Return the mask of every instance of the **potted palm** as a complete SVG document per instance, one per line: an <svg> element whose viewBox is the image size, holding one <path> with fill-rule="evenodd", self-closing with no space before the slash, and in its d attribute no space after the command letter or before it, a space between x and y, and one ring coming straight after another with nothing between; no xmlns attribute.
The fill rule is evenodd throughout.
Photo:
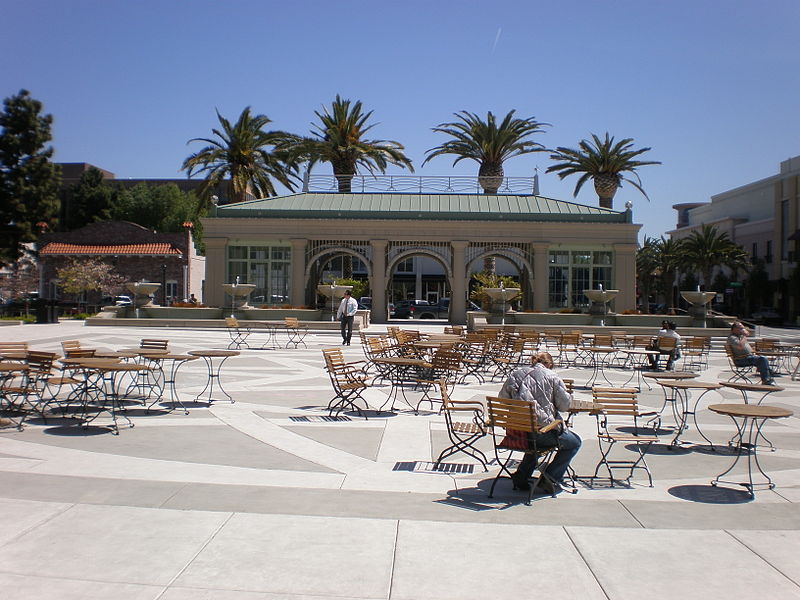
<svg viewBox="0 0 800 600"><path fill-rule="evenodd" d="M599 207L613 209L613 197L623 181L627 181L649 199L643 188L636 169L642 166L661 163L657 161L642 161L633 159L650 150L649 146L637 150L632 147L633 138L626 138L616 142L607 131L603 140L593 133L591 141L581 140L578 149L559 147L551 153L550 158L559 162L546 170L547 173L554 172L562 179L574 174L580 174L573 194L575 198L583 185L589 180L593 180L595 190L599 198ZM626 177L623 173L630 173L636 180Z"/></svg>

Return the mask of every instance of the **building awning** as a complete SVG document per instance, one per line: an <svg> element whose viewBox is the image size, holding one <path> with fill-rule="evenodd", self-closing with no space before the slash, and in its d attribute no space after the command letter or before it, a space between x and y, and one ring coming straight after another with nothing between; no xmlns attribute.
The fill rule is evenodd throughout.
<svg viewBox="0 0 800 600"><path fill-rule="evenodd" d="M132 244L90 245L52 242L47 244L39 251L39 255L149 255L154 256L181 255L180 250L168 243Z"/></svg>

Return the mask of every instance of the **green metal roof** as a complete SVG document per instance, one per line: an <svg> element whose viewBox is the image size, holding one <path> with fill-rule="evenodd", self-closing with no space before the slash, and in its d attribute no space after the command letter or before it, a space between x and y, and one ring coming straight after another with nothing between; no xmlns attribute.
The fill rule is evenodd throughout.
<svg viewBox="0 0 800 600"><path fill-rule="evenodd" d="M328 193L308 192L219 206L210 214L210 218L299 218L407 220L474 220L604 222L632 223L630 210L623 212L531 195L436 194L380 193Z"/></svg>

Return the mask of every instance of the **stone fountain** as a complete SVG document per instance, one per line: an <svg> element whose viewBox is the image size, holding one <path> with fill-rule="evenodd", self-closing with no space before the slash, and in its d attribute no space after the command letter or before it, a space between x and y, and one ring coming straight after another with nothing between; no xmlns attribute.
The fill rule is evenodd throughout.
<svg viewBox="0 0 800 600"><path fill-rule="evenodd" d="M716 295L716 292L711 291L707 292L700 291L699 289L695 291L680 291L681 297L690 304L689 313L693 319L692 326L697 327L707 327L706 319L707 315L708 305Z"/></svg>
<svg viewBox="0 0 800 600"><path fill-rule="evenodd" d="M233 309L247 309L252 308L248 303L248 297L257 286L254 284L241 284L237 282L232 284L222 284L223 289L230 299L230 303L225 306L229 306Z"/></svg>
<svg viewBox="0 0 800 600"><path fill-rule="evenodd" d="M601 287L598 289L590 289L584 290L584 293L590 301L589 314L592 315L592 325L598 325L605 326L605 320L608 313L608 304L619 294L619 290L605 290Z"/></svg>
<svg viewBox="0 0 800 600"><path fill-rule="evenodd" d="M505 325L505 315L510 312L514 312L509 302L517 298L521 292L521 288L505 288L501 281L501 286L497 288L483 288L483 292L491 299L491 305L490 312L493 314L501 314L501 324Z"/></svg>
<svg viewBox="0 0 800 600"><path fill-rule="evenodd" d="M353 286L336 285L335 281L331 284L318 284L317 289L318 293L330 300L331 312L331 321L335 321L335 316L337 311L336 300L341 300L344 296L345 290L350 290L352 293Z"/></svg>
<svg viewBox="0 0 800 600"><path fill-rule="evenodd" d="M127 289L132 292L134 296L133 301L133 305L135 309L146 307L156 306L153 302L151 296L161 287L161 283L151 282L128 282L126 285Z"/></svg>

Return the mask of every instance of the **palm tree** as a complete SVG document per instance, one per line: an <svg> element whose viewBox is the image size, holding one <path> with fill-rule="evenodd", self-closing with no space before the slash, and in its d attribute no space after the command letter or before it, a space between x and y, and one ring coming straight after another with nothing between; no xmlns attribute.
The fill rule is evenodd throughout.
<svg viewBox="0 0 800 600"><path fill-rule="evenodd" d="M283 131L265 131L264 127L272 121L266 115L251 115L250 107L246 107L233 125L216 110L220 128L211 129L216 138L192 138L188 143L199 141L209 144L184 160L182 170L188 171L189 178L194 174L205 174L205 181L200 191L202 197L208 198L211 192L227 180L229 199L234 202L245 201L250 193L258 197L276 196L273 179L293 191L297 168L284 152L275 149L290 136Z"/></svg>
<svg viewBox="0 0 800 600"><path fill-rule="evenodd" d="M749 262L747 255L742 248L730 240L726 232L720 233L714 225L703 224L699 230L695 230L684 240L682 245L686 267L699 272L702 278L702 282L706 290L710 289L712 272L716 266L728 266L734 269L744 268Z"/></svg>
<svg viewBox="0 0 800 600"><path fill-rule="evenodd" d="M604 140L592 133L592 141L580 140L579 149L559 147L550 155L551 160L562 161L549 167L546 172L557 172L561 180L572 174L581 174L572 196L576 197L581 188L589 179L593 180L596 193L598 194L600 207L613 209L613 198L623 180L629 182L649 200L641 185L641 181L636 171L638 167L654 164L662 164L658 161L641 161L632 159L652 149L648 147L635 150L632 147L633 138L625 138L616 143L607 131ZM635 177L635 181L623 176L622 173L630 173Z"/></svg>
<svg viewBox="0 0 800 600"><path fill-rule="evenodd" d="M411 161L403 152L404 146L398 142L390 140L368 140L363 137L375 124L366 125L374 111L362 112L362 102L342 99L338 93L330 108L323 107L323 112L315 111L320 123L313 125L317 131L312 131L312 137L290 137L284 146L296 160L308 160L311 166L317 162L330 162L337 181L338 191L342 193L351 193L351 182L359 166L371 173L377 171L384 173L389 164L414 171Z"/></svg>
<svg viewBox="0 0 800 600"><path fill-rule="evenodd" d="M669 313L674 308L675 296L673 292L673 288L677 273L684 262L684 257L683 240L678 240L670 238L666 240L663 236L655 242L656 250L656 273L660 273L660 278L659 282L664 295L666 310Z"/></svg>
<svg viewBox="0 0 800 600"><path fill-rule="evenodd" d="M643 313L650 313L649 299L652 290L654 281L653 276L658 266L656 240L646 235L641 246L637 251L636 256L636 274L637 286L643 300Z"/></svg>
<svg viewBox="0 0 800 600"><path fill-rule="evenodd" d="M525 138L541 131L548 124L537 122L533 116L525 119L514 118L515 111L511 110L498 126L493 112L489 111L485 122L476 114L464 110L453 114L460 121L443 123L431 129L454 138L426 151L427 155L423 165L436 156L448 154L456 155L453 165L464 159L474 160L479 163L479 183L486 194L496 194L504 176L503 163L508 159L519 155L546 150L543 145Z"/></svg>

